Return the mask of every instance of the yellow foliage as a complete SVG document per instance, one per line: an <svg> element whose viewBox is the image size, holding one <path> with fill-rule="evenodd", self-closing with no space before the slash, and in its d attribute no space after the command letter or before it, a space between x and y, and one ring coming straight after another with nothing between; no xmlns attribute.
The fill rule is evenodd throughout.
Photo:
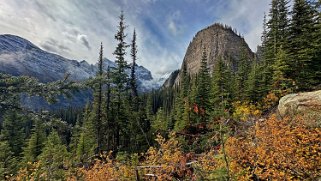
<svg viewBox="0 0 321 181"><path fill-rule="evenodd" d="M238 102L233 103L234 110L233 117L240 120L245 121L252 117L257 117L261 115L262 113L255 105L250 103L237 101Z"/></svg>

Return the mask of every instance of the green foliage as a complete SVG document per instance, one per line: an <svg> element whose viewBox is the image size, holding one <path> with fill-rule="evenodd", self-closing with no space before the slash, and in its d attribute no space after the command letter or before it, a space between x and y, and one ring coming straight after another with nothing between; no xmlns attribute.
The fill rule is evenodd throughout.
<svg viewBox="0 0 321 181"><path fill-rule="evenodd" d="M245 83L248 78L248 75L250 71L251 63L245 48L243 46L242 53L240 59L238 63L237 72L236 70L234 81L234 85L235 99L238 100L244 101L245 99L245 95L244 93L246 88Z"/></svg>
<svg viewBox="0 0 321 181"><path fill-rule="evenodd" d="M319 62L313 60L313 40L315 39L314 34L316 30L314 21L313 10L311 6L307 1L303 0L295 0L294 3L292 13L292 17L289 29L289 44L287 45L290 58L289 59L288 64L290 68L287 73L287 77L295 81L298 90L309 90L313 85L320 81L315 79L315 72L310 70L313 70L315 66L319 64Z"/></svg>
<svg viewBox="0 0 321 181"><path fill-rule="evenodd" d="M0 180L6 180L5 178L9 177L17 172L17 161L15 157L13 155L14 153L12 152L9 144L8 141L0 141L0 176Z"/></svg>
<svg viewBox="0 0 321 181"><path fill-rule="evenodd" d="M0 136L0 140L5 141L7 141L12 152L14 156L19 157L21 156L24 140L25 135L24 128L24 123L26 120L23 116L14 111L7 111L5 115L4 116L4 120L2 126L1 134Z"/></svg>
<svg viewBox="0 0 321 181"><path fill-rule="evenodd" d="M40 120L36 120L34 128L32 129L32 133L27 143L27 145L24 149L23 154L24 158L23 159L25 163L31 162L32 163L38 160L38 156L41 154L46 138L45 129Z"/></svg>
<svg viewBox="0 0 321 181"><path fill-rule="evenodd" d="M281 48L276 56L276 61L273 67L274 71L273 72L273 78L272 91L279 97L280 97L292 92L293 85L293 81L290 79L286 78L286 74L284 74L288 71L289 67L286 63L286 62L288 59L286 52Z"/></svg>
<svg viewBox="0 0 321 181"><path fill-rule="evenodd" d="M232 93L233 95L231 81L232 83L232 75L230 71L230 68L225 65L221 58L216 62L213 72L212 81L212 104L214 108L214 110L213 114L215 117L218 116L222 116L227 113L229 113L231 107L232 95Z"/></svg>
<svg viewBox="0 0 321 181"><path fill-rule="evenodd" d="M77 144L75 147L76 150L75 150L77 158L79 161L84 162L88 161L87 159L93 155L95 150L97 147L96 136L95 131L96 133L96 128L94 123L93 120L92 112L88 104L87 105L85 109L83 120L83 124L78 137Z"/></svg>
<svg viewBox="0 0 321 181"><path fill-rule="evenodd" d="M103 123L106 119L106 113L103 109L103 105L104 101L103 102L104 97L103 88L104 83L103 70L103 48L102 44L101 44L99 56L99 63L98 61L99 68L96 79L97 79L97 83L95 84L94 85L94 95L93 108L91 116L91 119L86 121L91 121L95 128L94 132L96 135L96 142L98 151L102 150L103 140Z"/></svg>
<svg viewBox="0 0 321 181"><path fill-rule="evenodd" d="M210 112L211 112L211 107L212 107L210 102L211 92L211 88L209 70L207 64L207 55L205 47L204 47L202 55L201 63L201 67L198 75L196 93L196 100L195 102L198 108L197 114L199 118L197 121L198 123L200 122L204 122L208 121Z"/></svg>
<svg viewBox="0 0 321 181"><path fill-rule="evenodd" d="M48 137L46 143L45 141L45 146L42 151L42 152L39 157L40 167L39 174L43 179L50 180L61 180L65 179L64 168L68 166L69 153L67 151L66 146L62 144L61 140L57 132L56 131L52 131Z"/></svg>
<svg viewBox="0 0 321 181"><path fill-rule="evenodd" d="M153 130L156 132L161 131L159 132L164 132L168 131L168 124L166 116L162 108L161 108L157 111L156 118L153 122L152 125Z"/></svg>

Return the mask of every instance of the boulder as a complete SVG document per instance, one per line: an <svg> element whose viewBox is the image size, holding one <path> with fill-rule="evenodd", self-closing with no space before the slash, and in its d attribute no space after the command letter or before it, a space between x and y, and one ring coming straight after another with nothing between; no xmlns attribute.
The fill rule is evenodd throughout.
<svg viewBox="0 0 321 181"><path fill-rule="evenodd" d="M306 114L321 115L321 90L318 91L301 93L291 94L285 96L280 99L278 107L279 114L283 117L284 116L290 116L298 114Z"/></svg>

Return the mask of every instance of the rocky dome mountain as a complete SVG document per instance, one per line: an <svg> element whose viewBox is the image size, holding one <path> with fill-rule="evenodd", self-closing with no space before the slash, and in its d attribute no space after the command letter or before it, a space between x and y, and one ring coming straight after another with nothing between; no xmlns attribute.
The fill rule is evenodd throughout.
<svg viewBox="0 0 321 181"><path fill-rule="evenodd" d="M231 27L217 23L216 23L198 32L190 43L187 49L182 65L181 70L184 64L186 65L187 71L190 75L194 75L198 73L200 69L202 53L205 47L207 55L208 62L207 62L210 72L212 72L214 68L216 62L220 57L225 64L230 66L233 70L237 70L238 62L243 55L247 56L249 60L253 60L255 58L255 54L251 50L245 41L243 37L237 34L236 30L233 30ZM177 84L179 81L180 73L173 73L169 79L164 83L164 87L172 86L173 84Z"/></svg>
<svg viewBox="0 0 321 181"><path fill-rule="evenodd" d="M41 49L29 41L21 37L7 34L3 35L0 35L0 72L17 76L24 75L37 78L41 82L50 82L60 80L62 80L67 73L70 74L69 79L73 81L82 81L95 76L98 69L97 64L93 65L84 60L80 62L68 59L56 54L50 53ZM157 89L163 83L153 79L151 72L143 66L136 65L136 74L138 82L138 87L141 92L145 92L152 89ZM116 67L116 63L105 58L104 61L104 68L106 71L108 67ZM130 73L130 69L128 68L127 72Z"/></svg>

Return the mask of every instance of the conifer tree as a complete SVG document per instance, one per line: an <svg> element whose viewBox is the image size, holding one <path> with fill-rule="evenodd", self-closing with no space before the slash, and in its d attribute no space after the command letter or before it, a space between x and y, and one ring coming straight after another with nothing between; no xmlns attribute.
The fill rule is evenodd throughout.
<svg viewBox="0 0 321 181"><path fill-rule="evenodd" d="M133 36L131 46L131 53L132 61L131 70L130 79L131 95L133 98L133 102L132 106L136 112L138 108L138 98L136 74L136 67L137 53L136 36L136 32L134 29Z"/></svg>
<svg viewBox="0 0 321 181"><path fill-rule="evenodd" d="M42 151L42 152L39 157L40 165L40 174L43 179L48 180L62 180L66 177L65 176L63 168L67 166L69 153L68 155L68 153L65 145L63 145L61 140L57 132L56 131L52 131L47 138L47 141L45 142L45 146Z"/></svg>
<svg viewBox="0 0 321 181"><path fill-rule="evenodd" d="M201 61L201 67L198 76L198 81L196 97L197 113L200 119L199 118L198 122L204 122L208 121L209 115L211 111L211 105L210 100L211 94L210 79L209 70L207 66L207 56L205 47L204 46Z"/></svg>
<svg viewBox="0 0 321 181"><path fill-rule="evenodd" d="M85 110L83 118L83 124L80 132L76 149L76 153L78 160L82 162L86 162L89 157L93 155L95 150L97 147L96 137L95 132L95 126L92 121L91 110L89 106L89 104L87 104Z"/></svg>
<svg viewBox="0 0 321 181"><path fill-rule="evenodd" d="M8 177L11 175L16 173L17 169L17 161L15 157L14 158L13 153L10 148L8 141L0 141L0 176L0 180L7 180L7 176Z"/></svg>
<svg viewBox="0 0 321 181"><path fill-rule="evenodd" d="M250 63L248 55L246 52L246 50L243 46L241 57L238 63L237 72L236 70L235 77L235 81L234 85L235 99L238 101L244 101L245 99L245 83L248 78L248 75L250 71Z"/></svg>
<svg viewBox="0 0 321 181"><path fill-rule="evenodd" d="M38 160L38 156L40 155L44 145L44 143L46 139L45 129L41 122L41 120L36 120L34 128L32 129L32 133L30 138L27 143L27 145L24 149L23 153L24 157L24 161L27 163L28 162L34 162Z"/></svg>
<svg viewBox="0 0 321 181"><path fill-rule="evenodd" d="M213 72L212 81L212 103L214 110L214 116L223 116L224 114L229 112L228 109L229 109L231 105L232 93L231 84L230 86L231 80L231 75L230 68L226 66L222 59L223 58L219 58L215 65Z"/></svg>
<svg viewBox="0 0 321 181"><path fill-rule="evenodd" d="M277 26L278 30L277 48L276 52L280 49L281 45L282 47L286 46L288 35L289 37L289 22L288 17L289 13L288 8L289 0L278 0L278 23L277 21L278 28Z"/></svg>
<svg viewBox="0 0 321 181"><path fill-rule="evenodd" d="M309 90L313 84L315 72L313 70L313 66L315 65L312 60L313 54L313 42L315 29L314 22L313 10L310 4L305 0L294 0L294 3L292 13L292 17L289 30L289 44L287 50L289 53L289 59L288 64L290 68L287 73L287 77L294 80L299 90Z"/></svg>
<svg viewBox="0 0 321 181"><path fill-rule="evenodd" d="M266 45L264 52L266 60L270 66L271 65L272 65L274 61L275 55L277 51L278 42L279 34L278 24L279 20L279 0L272 0L269 15L269 19L267 23L268 30L267 34Z"/></svg>
<svg viewBox="0 0 321 181"><path fill-rule="evenodd" d="M10 147L11 151L15 157L20 157L23 150L24 138L25 137L24 126L25 119L19 114L15 111L7 111L5 115L4 114L4 119L2 124L2 128L0 138L0 140L5 141L7 141Z"/></svg>
<svg viewBox="0 0 321 181"><path fill-rule="evenodd" d="M126 42L125 41L126 36L125 32L126 26L124 20L124 15L122 11L121 14L119 18L120 19L118 27L118 30L115 36L115 40L116 39L118 43L116 49L113 54L116 56L116 61L117 66L114 72L113 73L113 83L115 84L115 88L114 92L115 96L114 102L116 107L115 109L114 134L114 150L117 150L120 145L121 141L121 136L123 136L123 140L129 140L128 136L125 135L126 129L127 116L126 116L122 110L124 110L125 103L122 97L126 93L127 89L127 84L128 78L126 73L125 70L128 66L126 60L125 62L126 49L128 46Z"/></svg>
<svg viewBox="0 0 321 181"><path fill-rule="evenodd" d="M69 149L72 154L73 157L76 157L77 145L78 147L80 136L82 135L80 135L82 131L82 129L83 119L78 116L76 123L72 128L71 131L71 136L69 145ZM81 117L83 117L82 115Z"/></svg>
<svg viewBox="0 0 321 181"><path fill-rule="evenodd" d="M256 62L252 65L251 69L250 74L249 72L248 78L245 83L246 86L245 91L246 96L247 100L248 101L256 104L257 103L264 97L267 92L266 93L265 86L266 86L264 81L261 81L265 79L263 77L264 72L263 72L265 67L263 67L258 63Z"/></svg>
<svg viewBox="0 0 321 181"><path fill-rule="evenodd" d="M103 46L101 42L99 57L98 66L98 70L95 81L96 81L94 87L94 96L92 116L92 120L95 126L96 140L97 147L96 151L98 152L102 149L103 139L103 122L104 124L106 118L105 113L107 113L103 110L104 98L103 88L104 82L103 62Z"/></svg>
<svg viewBox="0 0 321 181"><path fill-rule="evenodd" d="M283 96L292 92L293 86L293 80L286 78L285 72L286 73L290 67L287 64L288 56L285 51L281 47L276 56L276 61L273 68L274 69L273 74L272 92L276 94L279 98Z"/></svg>

